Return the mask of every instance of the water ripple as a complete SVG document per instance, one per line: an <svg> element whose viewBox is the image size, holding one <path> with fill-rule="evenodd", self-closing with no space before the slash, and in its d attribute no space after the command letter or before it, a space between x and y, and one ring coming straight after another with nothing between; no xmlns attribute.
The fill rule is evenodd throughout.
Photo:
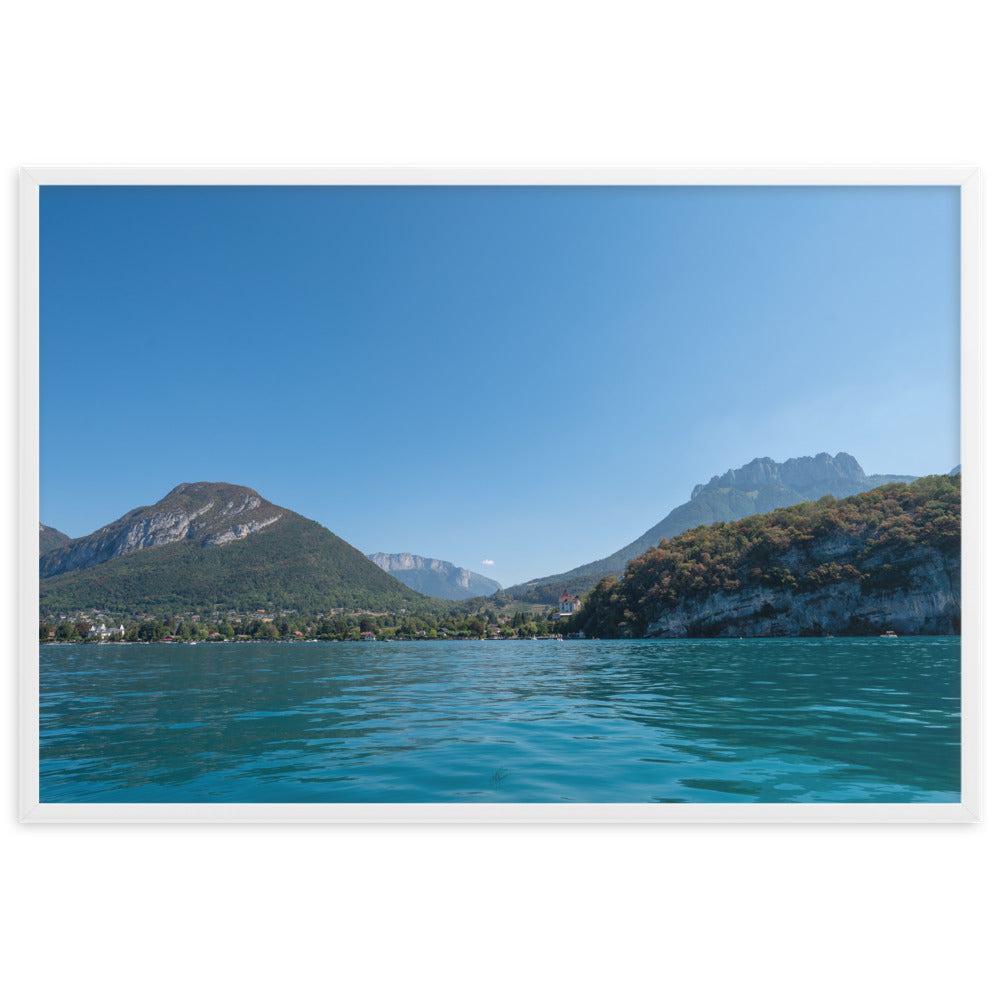
<svg viewBox="0 0 1000 1000"><path fill-rule="evenodd" d="M959 640L950 638L895 640L683 640L668 642L444 643L45 647L41 651L41 801L420 802L446 801L703 802L881 802L958 801L960 781Z"/></svg>

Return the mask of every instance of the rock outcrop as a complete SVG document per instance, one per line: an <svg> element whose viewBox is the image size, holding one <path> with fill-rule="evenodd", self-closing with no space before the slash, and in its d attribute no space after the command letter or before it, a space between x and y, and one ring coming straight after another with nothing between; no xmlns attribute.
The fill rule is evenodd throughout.
<svg viewBox="0 0 1000 1000"><path fill-rule="evenodd" d="M888 477L868 477L855 458L842 451L834 457L826 453L790 459L780 464L769 458L756 458L739 469L729 469L726 473L713 477L708 484L695 485L691 494L692 501L705 490L736 489L747 491L771 484L777 484L800 491L810 492L819 487L856 486L860 489L867 489L888 481ZM899 477L904 481L913 477ZM881 480L874 483L871 479Z"/></svg>
<svg viewBox="0 0 1000 1000"><path fill-rule="evenodd" d="M909 554L908 565L894 564L894 571L907 570L905 586L869 589L859 580L841 582L814 593L753 586L735 593L716 591L700 599L683 601L676 609L668 610L647 626L645 637L669 638L706 636L721 637L769 637L832 634L877 634L890 629L901 635L947 635L960 633L961 605L961 575L957 557L947 558L933 549L918 549ZM878 568L874 559L857 567L861 572Z"/></svg>
<svg viewBox="0 0 1000 1000"><path fill-rule="evenodd" d="M284 511L266 501L252 489L228 484L204 483L180 484L156 504L131 511L116 521L82 538L70 541L41 555L40 574L42 578L96 565L145 549L189 539L205 547L225 545L265 529L280 520Z"/></svg>

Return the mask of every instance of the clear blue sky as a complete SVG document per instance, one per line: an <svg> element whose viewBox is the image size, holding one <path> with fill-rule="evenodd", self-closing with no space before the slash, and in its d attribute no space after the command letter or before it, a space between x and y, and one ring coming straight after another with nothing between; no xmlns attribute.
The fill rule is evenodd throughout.
<svg viewBox="0 0 1000 1000"><path fill-rule="evenodd" d="M44 187L41 196L41 520L75 538L162 496L182 481L238 482L325 525L362 551L408 552L449 560L511 585L608 555L652 526L710 477L763 455L776 459L847 450L871 473L941 474L959 463L959 194L957 188L448 188Z"/></svg>

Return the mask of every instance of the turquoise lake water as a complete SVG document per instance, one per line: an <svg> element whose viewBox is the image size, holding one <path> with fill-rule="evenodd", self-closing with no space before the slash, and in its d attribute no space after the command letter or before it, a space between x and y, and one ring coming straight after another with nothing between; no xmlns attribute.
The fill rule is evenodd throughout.
<svg viewBox="0 0 1000 1000"><path fill-rule="evenodd" d="M42 802L935 802L960 801L960 639L953 637L891 639L824 639L253 644L59 646L40 648L40 785Z"/></svg>

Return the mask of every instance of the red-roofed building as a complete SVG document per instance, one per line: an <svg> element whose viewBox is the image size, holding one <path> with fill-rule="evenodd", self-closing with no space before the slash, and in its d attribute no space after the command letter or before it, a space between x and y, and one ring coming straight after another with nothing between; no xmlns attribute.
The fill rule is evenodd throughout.
<svg viewBox="0 0 1000 1000"><path fill-rule="evenodd" d="M568 590L564 590L559 600L559 612L561 617L568 617L579 610L581 603L578 596L571 597L568 593Z"/></svg>

